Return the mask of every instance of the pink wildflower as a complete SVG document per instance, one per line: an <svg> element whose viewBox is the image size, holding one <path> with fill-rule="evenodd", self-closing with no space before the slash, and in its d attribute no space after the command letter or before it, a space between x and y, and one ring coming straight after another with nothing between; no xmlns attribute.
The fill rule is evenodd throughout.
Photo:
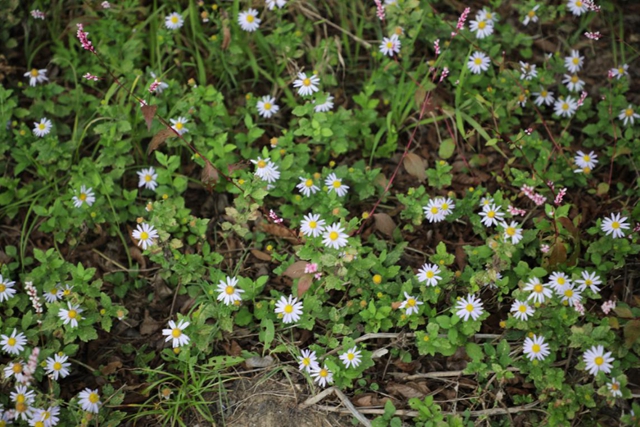
<svg viewBox="0 0 640 427"><path fill-rule="evenodd" d="M585 307L578 301L574 301L574 307L576 310L580 315L584 316L585 312Z"/></svg>
<svg viewBox="0 0 640 427"><path fill-rule="evenodd" d="M318 266L317 263L308 263L305 267L305 273L309 274L314 273L318 272L317 271Z"/></svg>
<svg viewBox="0 0 640 427"><path fill-rule="evenodd" d="M526 185L521 186L521 191L537 205L539 206L544 204L546 200L546 197L536 193L534 188Z"/></svg>
<svg viewBox="0 0 640 427"><path fill-rule="evenodd" d="M38 364L38 358L40 351L39 347L34 347L27 363L23 370L23 378L21 382L24 384L29 384L33 378L33 374L34 374L37 368Z"/></svg>
<svg viewBox="0 0 640 427"><path fill-rule="evenodd" d="M611 70L608 70L608 79L613 79L615 77L613 73L613 69L609 69Z"/></svg>
<svg viewBox="0 0 640 427"><path fill-rule="evenodd" d="M381 0L374 0L376 4L376 13L379 19L382 21L385 19L385 8Z"/></svg>
<svg viewBox="0 0 640 427"><path fill-rule="evenodd" d="M101 6L105 9L109 9L111 6L109 2L107 1L103 1L101 4Z"/></svg>
<svg viewBox="0 0 640 427"><path fill-rule="evenodd" d="M582 91L581 94L581 95L577 103L578 107L582 106L582 105L588 94L586 91Z"/></svg>
<svg viewBox="0 0 640 427"><path fill-rule="evenodd" d="M610 311L616 307L616 302L612 300L610 300L602 304L601 308L604 313L604 314L608 315Z"/></svg>
<svg viewBox="0 0 640 427"><path fill-rule="evenodd" d="M548 253L550 249L550 246L547 244L542 244L540 247L541 252L544 253Z"/></svg>
<svg viewBox="0 0 640 427"><path fill-rule="evenodd" d="M435 55L438 56L440 53L439 39L436 39L434 42Z"/></svg>
<svg viewBox="0 0 640 427"><path fill-rule="evenodd" d="M532 134L533 130L534 129L530 127L530 128L525 129L524 132L526 134L529 136Z"/></svg>
<svg viewBox="0 0 640 427"><path fill-rule="evenodd" d="M585 32L584 35L589 39L598 41L602 36L600 32Z"/></svg>
<svg viewBox="0 0 640 427"><path fill-rule="evenodd" d="M557 206L561 204L564 196L566 195L567 190L566 188L562 188L558 193L555 198L554 202Z"/></svg>
<svg viewBox="0 0 640 427"><path fill-rule="evenodd" d="M101 79L97 76L93 75L89 73L87 73L83 76L85 79L97 81Z"/></svg>
<svg viewBox="0 0 640 427"><path fill-rule="evenodd" d="M458 32L464 28L464 25L470 11L470 7L466 7L463 12L459 18L458 22L456 26L456 31L451 33L451 38L455 37L458 33Z"/></svg>
<svg viewBox="0 0 640 427"><path fill-rule="evenodd" d="M83 24L79 23L78 22L77 27L78 27L77 36L81 43L84 49L96 54L95 48L93 46L91 41L89 41L87 37L89 33L84 31L83 26Z"/></svg>
<svg viewBox="0 0 640 427"><path fill-rule="evenodd" d="M24 286L27 293L30 299L31 299L32 305L37 315L43 313L42 303L41 305L40 299L37 294L37 291L33 285L33 282L27 281ZM38 320L38 323L41 323L41 320Z"/></svg>
<svg viewBox="0 0 640 427"><path fill-rule="evenodd" d="M444 67L442 72L441 75L439 82L441 82L447 77L449 73L449 69L446 67Z"/></svg>
<svg viewBox="0 0 640 427"><path fill-rule="evenodd" d="M31 14L34 19L39 19L44 20L45 18L45 13L37 9L31 11Z"/></svg>
<svg viewBox="0 0 640 427"><path fill-rule="evenodd" d="M594 0L585 0L584 2L589 10L596 12L600 12L601 8L601 7L597 5L592 1Z"/></svg>
<svg viewBox="0 0 640 427"><path fill-rule="evenodd" d="M518 215L523 216L526 214L526 210L520 209L515 207L511 205L508 206L508 211L511 215L516 216Z"/></svg>
<svg viewBox="0 0 640 427"><path fill-rule="evenodd" d="M276 224L284 222L283 221L283 219L278 217L278 215L272 210L269 211L269 216Z"/></svg>
<svg viewBox="0 0 640 427"><path fill-rule="evenodd" d="M154 92L156 91L159 86L160 86L161 82L156 79L154 82L152 82L149 88L149 92L153 93Z"/></svg>

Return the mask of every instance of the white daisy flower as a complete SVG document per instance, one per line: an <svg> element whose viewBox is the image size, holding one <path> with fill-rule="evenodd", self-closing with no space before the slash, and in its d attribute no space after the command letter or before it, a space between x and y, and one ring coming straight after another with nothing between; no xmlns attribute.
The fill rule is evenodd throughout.
<svg viewBox="0 0 640 427"><path fill-rule="evenodd" d="M325 102L318 104L314 106L314 111L317 113L323 112L327 112L333 109L334 107L334 101L333 103L334 97L331 95L327 95ZM314 105L316 101L314 99Z"/></svg>
<svg viewBox="0 0 640 427"><path fill-rule="evenodd" d="M346 195L350 187L346 185L342 184L342 179L336 177L335 173L331 173L325 180L325 184L328 188L329 193L335 190L336 194L340 197L342 197Z"/></svg>
<svg viewBox="0 0 640 427"><path fill-rule="evenodd" d="M582 299L581 290L575 289L573 285L567 285L561 290L562 296L562 303L566 302L569 306L573 307L576 303L580 303Z"/></svg>
<svg viewBox="0 0 640 427"><path fill-rule="evenodd" d="M533 299L535 303L541 304L552 297L552 290L543 285L539 278L533 277L526 284L523 290L526 291L532 292L527 299Z"/></svg>
<svg viewBox="0 0 640 427"><path fill-rule="evenodd" d="M188 132L188 130L185 126L185 124L189 121L184 117L178 117L178 119L170 119L170 121L172 125L172 129L174 129L179 135L183 135L184 133Z"/></svg>
<svg viewBox="0 0 640 427"><path fill-rule="evenodd" d="M480 206L484 208L484 207L494 203L494 202L493 198L489 197L483 197L480 202Z"/></svg>
<svg viewBox="0 0 640 427"><path fill-rule="evenodd" d="M304 73L300 72L298 75L298 79L295 80L293 84L294 88L298 88L298 94L302 96L307 96L311 95L319 90L317 85L319 84L320 80L317 75L313 74L309 77Z"/></svg>
<svg viewBox="0 0 640 427"><path fill-rule="evenodd" d="M307 349L301 351L301 355L298 359L299 364L299 368L301 371L305 371L311 374L314 370L319 369L319 365L315 351Z"/></svg>
<svg viewBox="0 0 640 427"><path fill-rule="evenodd" d="M70 295L73 288L73 286L68 284L65 285L65 286L61 288L63 296L67 297Z"/></svg>
<svg viewBox="0 0 640 427"><path fill-rule="evenodd" d="M189 344L190 338L183 332L191 323L182 319L176 324L172 319L168 323L168 328L162 330L162 335L166 336L165 342L172 341L172 347L174 348L183 346Z"/></svg>
<svg viewBox="0 0 640 427"><path fill-rule="evenodd" d="M616 214L612 214L609 218L605 218L602 222L601 227L602 231L609 235L611 234L613 238L620 238L626 236L623 230L631 228L626 221L628 217L621 217L620 213Z"/></svg>
<svg viewBox="0 0 640 427"><path fill-rule="evenodd" d="M575 74L581 70L584 61L584 57L580 55L578 50L571 50L571 54L564 58L564 62L565 66L570 73Z"/></svg>
<svg viewBox="0 0 640 427"><path fill-rule="evenodd" d="M59 421L59 416L60 410L59 406L50 406L46 409L39 408L35 409L31 419L30 424L36 427L53 427L57 425ZM37 424L40 422L41 424Z"/></svg>
<svg viewBox="0 0 640 427"><path fill-rule="evenodd" d="M50 357L46 359L46 368L45 373L50 376L56 381L60 378L64 378L69 375L70 371L69 370L71 363L67 362L69 356L59 353L54 355L54 357Z"/></svg>
<svg viewBox="0 0 640 427"><path fill-rule="evenodd" d="M536 13L537 10L539 9L540 5L537 5L527 13L522 23L526 26L531 22L535 23L538 22L538 17Z"/></svg>
<svg viewBox="0 0 640 427"><path fill-rule="evenodd" d="M379 47L380 52L384 55L390 56L391 57L400 52L401 46L401 42L396 34L393 34L390 38L384 37Z"/></svg>
<svg viewBox="0 0 640 427"><path fill-rule="evenodd" d="M568 0L567 4L567 8L576 16L580 16L588 10L587 1L583 0Z"/></svg>
<svg viewBox="0 0 640 427"><path fill-rule="evenodd" d="M484 20L489 21L493 24L497 23L498 21L498 15L486 8L484 8L476 14L476 19L477 21Z"/></svg>
<svg viewBox="0 0 640 427"><path fill-rule="evenodd" d="M531 80L535 77L537 77L537 73L536 66L535 64L531 64L521 61L519 62L520 66L520 73L521 71L520 79L523 80Z"/></svg>
<svg viewBox="0 0 640 427"><path fill-rule="evenodd" d="M81 407L84 411L94 413L98 413L101 404L99 395L97 389L93 390L86 388L78 394L79 403Z"/></svg>
<svg viewBox="0 0 640 427"><path fill-rule="evenodd" d="M52 122L48 119L46 118L42 118L40 122L34 122L34 126L33 133L38 137L43 137L49 134L52 127Z"/></svg>
<svg viewBox="0 0 640 427"><path fill-rule="evenodd" d="M613 398L614 397L622 397L621 384L616 379L612 379L611 382L607 383L607 387Z"/></svg>
<svg viewBox="0 0 640 427"><path fill-rule="evenodd" d="M155 171L153 167L149 167L149 168L138 171L137 174L139 176L139 180L138 187L144 187L151 190L155 190L158 185L156 181L157 177L157 173Z"/></svg>
<svg viewBox="0 0 640 427"><path fill-rule="evenodd" d="M445 220L445 216L440 208L440 204L438 198L432 199L428 202L427 206L423 207L425 214L427 220L431 223L439 222Z"/></svg>
<svg viewBox="0 0 640 427"><path fill-rule="evenodd" d="M487 227L494 226L503 221L504 213L500 211L500 207L494 204L490 205L484 205L482 212L478 213L482 217L481 222Z"/></svg>
<svg viewBox="0 0 640 427"><path fill-rule="evenodd" d="M418 313L420 305L424 304L416 298L410 295L404 291L405 299L398 308L402 309L406 309L405 314L408 316L415 313Z"/></svg>
<svg viewBox="0 0 640 427"><path fill-rule="evenodd" d="M266 4L269 9L269 10L273 10L276 6L279 8L283 8L285 5L287 0L266 0Z"/></svg>
<svg viewBox="0 0 640 427"><path fill-rule="evenodd" d="M14 419L22 419L26 421L32 415L33 411L32 405L33 405L35 398L35 392L32 390L28 390L26 385L20 385L16 387L15 391L11 392L10 395L11 401L15 403L15 410Z"/></svg>
<svg viewBox="0 0 640 427"><path fill-rule="evenodd" d="M533 102L538 106L542 106L540 105L544 104L548 106L552 104L555 100L554 93L545 89L545 88L540 87L540 92L536 92L532 94L537 98Z"/></svg>
<svg viewBox="0 0 640 427"><path fill-rule="evenodd" d="M275 307L275 314L282 314L283 323L293 323L298 321L303 313L303 303L298 301L297 298L290 295L288 299L284 296L281 296Z"/></svg>
<svg viewBox="0 0 640 427"><path fill-rule="evenodd" d="M578 150L575 155L574 160L579 169L574 170L575 173L590 173L597 164L598 163L597 156L592 150L590 153L586 154L580 150Z"/></svg>
<svg viewBox="0 0 640 427"><path fill-rule="evenodd" d="M183 18L179 13L175 12L173 12L165 17L165 24L166 28L172 30L176 30L182 27L184 22Z"/></svg>
<svg viewBox="0 0 640 427"><path fill-rule="evenodd" d="M420 282L425 282L429 286L436 286L441 279L443 278L439 275L441 272L438 266L434 264L425 263L419 271L417 277Z"/></svg>
<svg viewBox="0 0 640 427"><path fill-rule="evenodd" d="M273 183L279 179L280 175L278 168L269 158L262 159L259 156L257 160L251 160L252 163L256 165L255 175L264 181L269 183Z"/></svg>
<svg viewBox="0 0 640 427"><path fill-rule="evenodd" d="M612 363L615 359L611 356L612 352L604 352L604 348L601 344L596 346L593 346L583 354L583 360L586 366L586 370L591 374L595 376L599 372L610 373L613 366Z"/></svg>
<svg viewBox="0 0 640 427"><path fill-rule="evenodd" d="M63 295L63 293L59 286L59 284L56 284L58 285L52 287L49 291L43 293L43 296L48 303L53 303L59 300Z"/></svg>
<svg viewBox="0 0 640 427"><path fill-rule="evenodd" d="M585 270L581 272L582 278L575 281L579 285L579 290L583 291L589 288L592 292L597 293L600 291L600 287L598 285L603 284L599 276L597 276L595 272L591 273Z"/></svg>
<svg viewBox="0 0 640 427"><path fill-rule="evenodd" d="M536 360L543 360L550 354L549 345L545 342L544 337L540 336L533 335L533 338L527 337L525 340L523 346L523 351L526 357L531 361Z"/></svg>
<svg viewBox="0 0 640 427"><path fill-rule="evenodd" d="M279 107L276 103L276 98L266 95L259 99L256 105L256 107L260 115L265 118L270 118L274 115L279 111Z"/></svg>
<svg viewBox="0 0 640 427"><path fill-rule="evenodd" d="M519 242L523 237L523 230L520 228L518 228L518 223L515 221L511 221L511 223L502 222L501 225L504 229L504 239L511 239L511 243L515 245L519 243Z"/></svg>
<svg viewBox="0 0 640 427"><path fill-rule="evenodd" d="M70 325L71 328L74 328L78 326L78 320L81 319L80 312L81 314L84 310L79 307L79 305L73 305L68 301L68 309L60 308L58 315L63 322L64 325Z"/></svg>
<svg viewBox="0 0 640 427"><path fill-rule="evenodd" d="M48 81L48 77L46 76L47 70L45 69L35 69L35 68L30 71L24 74L24 76L29 78L29 85L33 87L34 87L39 83L43 83L44 81Z"/></svg>
<svg viewBox="0 0 640 427"><path fill-rule="evenodd" d="M510 310L513 314L515 318L523 321L527 321L530 316L534 314L534 309L530 306L524 301L515 300L512 305Z"/></svg>
<svg viewBox="0 0 640 427"><path fill-rule="evenodd" d="M555 101L554 108L554 113L562 117L571 117L576 111L578 107L577 101L570 96L565 99L559 99Z"/></svg>
<svg viewBox="0 0 640 427"><path fill-rule="evenodd" d="M95 201L95 196L93 192L92 188L89 188L84 185L82 185L80 190L80 194L77 196L73 196L72 200L73 200L74 207L79 208L85 203L90 207Z"/></svg>
<svg viewBox="0 0 640 427"><path fill-rule="evenodd" d="M295 186L300 190L300 192L307 197L311 197L311 194L315 194L320 189L314 183L314 179L310 178L299 177L300 183Z"/></svg>
<svg viewBox="0 0 640 427"><path fill-rule="evenodd" d="M254 32L259 28L261 21L258 17L258 11L252 8L251 8L246 11L240 12L237 19L241 28L245 31L250 32Z"/></svg>
<svg viewBox="0 0 640 427"><path fill-rule="evenodd" d="M11 299L15 295L16 291L13 287L14 287L16 281L10 281L6 279L0 274L0 302Z"/></svg>
<svg viewBox="0 0 640 427"><path fill-rule="evenodd" d="M301 231L304 236L317 237L321 235L324 230L325 226L325 220L321 219L319 214L311 214L305 215L301 223Z"/></svg>
<svg viewBox="0 0 640 427"><path fill-rule="evenodd" d="M217 290L220 294L216 297L218 301L223 301L225 305L233 305L242 300L240 293L244 293L244 290L237 288L237 286L239 281L236 277L232 278L227 275L226 280L221 280L218 285Z"/></svg>
<svg viewBox="0 0 640 427"><path fill-rule="evenodd" d="M620 79L624 76L628 75L628 68L629 68L628 64L623 64L623 65L616 68L612 68L609 73L614 77L618 79Z"/></svg>
<svg viewBox="0 0 640 427"><path fill-rule="evenodd" d="M455 207L455 205L452 199L451 198L447 198L439 197L440 198L436 198L436 200L439 206L441 212L444 217L450 215Z"/></svg>
<svg viewBox="0 0 640 427"><path fill-rule="evenodd" d="M562 83L564 83L567 87L569 91L574 91L574 92L582 90L585 84L585 82L579 78L576 74L571 75L565 74Z"/></svg>
<svg viewBox="0 0 640 427"><path fill-rule="evenodd" d="M482 52L476 51L470 57L468 61L467 66L472 73L476 74L480 74L480 73L488 70L490 65L490 60L488 56Z"/></svg>
<svg viewBox="0 0 640 427"><path fill-rule="evenodd" d="M322 243L327 247L330 247L336 249L340 249L348 244L348 235L344 231L344 230L339 223L335 223L330 226L324 228L323 233L323 239Z"/></svg>
<svg viewBox="0 0 640 427"><path fill-rule="evenodd" d="M349 367L357 368L361 361L361 351L357 349L356 345L354 347L348 350L344 353L339 356L346 368L351 368Z"/></svg>
<svg viewBox="0 0 640 427"><path fill-rule="evenodd" d="M546 284L551 287L558 295L562 295L563 289L568 286L572 285L571 279L563 272L553 272L549 277L549 282Z"/></svg>
<svg viewBox="0 0 640 427"><path fill-rule="evenodd" d="M8 379L13 376L18 383L23 383L25 378L24 371L26 367L23 360L19 360L17 361L8 363L4 369L4 375L6 379Z"/></svg>
<svg viewBox="0 0 640 427"><path fill-rule="evenodd" d="M620 111L620 114L618 115L618 119L623 121L623 123L626 127L629 123L632 125L634 124L634 120L636 119L640 119L640 114L636 113L632 105L630 103L627 108Z"/></svg>
<svg viewBox="0 0 640 427"><path fill-rule="evenodd" d="M314 378L314 382L318 383L321 387L325 387L333 383L333 373L325 366L321 368L319 366L317 369L313 370L311 374L312 378Z"/></svg>
<svg viewBox="0 0 640 427"><path fill-rule="evenodd" d="M468 294L467 298L461 298L457 303L456 308L457 310L456 315L465 321L468 321L470 316L475 322L483 313L483 305L482 301L478 298L471 294Z"/></svg>
<svg viewBox="0 0 640 427"><path fill-rule="evenodd" d="M489 36L493 33L494 29L493 21L488 20L477 17L476 16L476 20L472 20L469 22L470 30L475 33L477 39L481 39L485 38Z"/></svg>
<svg viewBox="0 0 640 427"><path fill-rule="evenodd" d="M146 223L142 223L137 225L136 229L132 233L133 239L138 240L137 245L141 247L144 251L155 243L152 241L158 237L158 233L156 229L152 226Z"/></svg>

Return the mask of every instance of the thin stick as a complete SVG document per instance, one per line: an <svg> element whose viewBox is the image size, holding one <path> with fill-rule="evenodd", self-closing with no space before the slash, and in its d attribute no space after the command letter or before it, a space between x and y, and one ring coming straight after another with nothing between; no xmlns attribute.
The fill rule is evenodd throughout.
<svg viewBox="0 0 640 427"><path fill-rule="evenodd" d="M334 387L330 387L317 395L311 397L304 402L300 405L300 409L304 409L310 406L315 404L331 394L335 394L341 401L347 409L345 410L340 409L340 411L343 411L352 415L363 425L367 427L372 427L372 425L368 419L360 412L359 412L346 396L338 389Z"/></svg>

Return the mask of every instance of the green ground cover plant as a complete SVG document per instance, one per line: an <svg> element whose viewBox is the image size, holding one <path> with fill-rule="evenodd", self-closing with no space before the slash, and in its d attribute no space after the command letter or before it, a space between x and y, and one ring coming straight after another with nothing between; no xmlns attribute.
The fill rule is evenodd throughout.
<svg viewBox="0 0 640 427"><path fill-rule="evenodd" d="M638 294L640 118L637 5L622 1L543 0L526 2L422 0L47 1L5 1L0 6L0 242L0 426L243 425L232 392L239 382L251 378L273 378L302 393L294 404L306 409L325 399L323 409L344 415L335 425L401 426L546 425L640 425L640 298Z"/></svg>

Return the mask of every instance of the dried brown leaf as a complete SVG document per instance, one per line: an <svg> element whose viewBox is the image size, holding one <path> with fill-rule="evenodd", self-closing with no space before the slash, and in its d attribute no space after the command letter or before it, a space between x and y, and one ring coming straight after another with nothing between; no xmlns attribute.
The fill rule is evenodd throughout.
<svg viewBox="0 0 640 427"><path fill-rule="evenodd" d="M301 298L308 290L312 284L313 282L313 275L311 274L306 274L302 276L298 282L297 289L297 294L298 298Z"/></svg>
<svg viewBox="0 0 640 427"><path fill-rule="evenodd" d="M299 242L295 239L295 235L287 228L281 225L265 222L259 223L259 229L273 236L284 238L292 242Z"/></svg>
<svg viewBox="0 0 640 427"><path fill-rule="evenodd" d="M270 366L275 363L275 359L270 356L261 357L255 356L245 360L245 364L248 369L261 368L265 368Z"/></svg>
<svg viewBox="0 0 640 427"><path fill-rule="evenodd" d="M117 370L123 366L122 362L118 360L109 363L105 366L103 366L100 370L102 374L102 375L106 376L107 375L111 375L117 371Z"/></svg>
<svg viewBox="0 0 640 427"><path fill-rule="evenodd" d="M309 262L303 261L297 261L290 265L285 271L282 275L289 277L293 279L300 278L305 274L305 269Z"/></svg>
<svg viewBox="0 0 640 427"><path fill-rule="evenodd" d="M218 172L214 166L207 160L203 169L202 168L201 178L202 182L205 186L210 187L216 184L219 180L219 176Z"/></svg>
<svg viewBox="0 0 640 427"><path fill-rule="evenodd" d="M426 168L427 164L425 160L420 156L414 153L408 153L404 159L403 164L407 172L412 176L416 178L421 182L424 182L426 179Z"/></svg>
<svg viewBox="0 0 640 427"><path fill-rule="evenodd" d="M260 260L269 262L272 261L272 256L269 254L262 251L255 249L253 249L250 251L252 255Z"/></svg>
<svg viewBox="0 0 640 427"><path fill-rule="evenodd" d="M150 131L152 124L153 119L155 115L157 108L157 106L153 106L147 105L146 104L141 106L142 113L148 129L148 131Z"/></svg>
<svg viewBox="0 0 640 427"><path fill-rule="evenodd" d="M143 336L149 335L157 331L162 328L164 323L157 321L150 316L148 310L145 310L144 318L141 324L140 323L140 328L139 333Z"/></svg>
<svg viewBox="0 0 640 427"><path fill-rule="evenodd" d="M375 228L382 233L389 237L391 237L396 227L396 225L392 218L386 213L377 213L373 215L375 222Z"/></svg>
<svg viewBox="0 0 640 427"><path fill-rule="evenodd" d="M386 388L387 392L394 395L403 397L408 399L413 398L420 398L424 397L424 393L408 384L403 384L391 382L388 382L385 388Z"/></svg>
<svg viewBox="0 0 640 427"><path fill-rule="evenodd" d="M229 46L231 41L231 34L230 29L228 25L224 25L223 28L223 40L221 46L221 48L223 51L228 49Z"/></svg>
<svg viewBox="0 0 640 427"><path fill-rule="evenodd" d="M166 128L155 134L147 150L149 154L155 150L163 143L169 138L176 137L174 130L170 128Z"/></svg>

